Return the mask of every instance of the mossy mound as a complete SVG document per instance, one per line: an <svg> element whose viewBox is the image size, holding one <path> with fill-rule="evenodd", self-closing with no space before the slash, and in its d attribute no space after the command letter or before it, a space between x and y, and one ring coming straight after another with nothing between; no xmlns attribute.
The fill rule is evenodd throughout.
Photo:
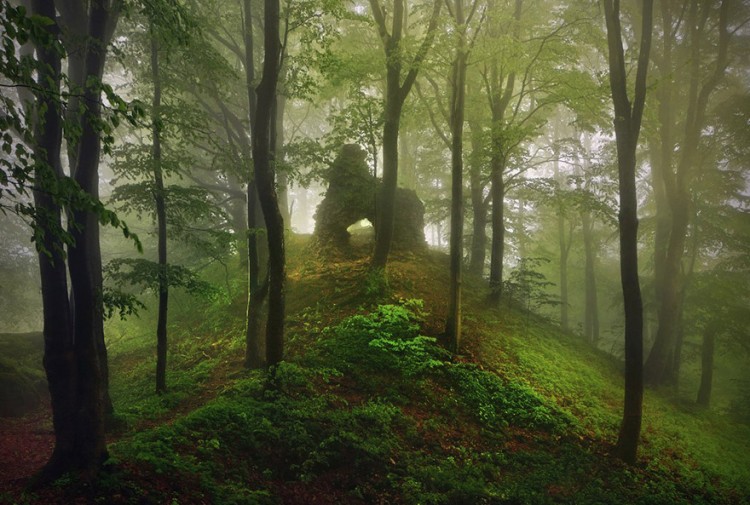
<svg viewBox="0 0 750 505"><path fill-rule="evenodd" d="M41 333L25 333L23 334L0 334L0 382L0 417L19 417L38 407L47 395L47 384L42 365L43 338Z"/></svg>

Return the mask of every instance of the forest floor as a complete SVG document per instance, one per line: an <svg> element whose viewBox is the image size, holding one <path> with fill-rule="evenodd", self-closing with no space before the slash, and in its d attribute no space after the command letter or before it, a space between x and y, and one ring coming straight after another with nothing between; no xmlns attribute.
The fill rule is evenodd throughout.
<svg viewBox="0 0 750 505"><path fill-rule="evenodd" d="M642 446L637 466L624 466L611 455L621 413L621 363L543 319L508 304L495 308L485 305L483 280L467 278L464 285L464 340L460 356L449 356L438 344L447 308L447 256L436 252L391 254L387 283L368 272L368 243L357 243L347 252L322 251L303 237L291 237L289 248L286 361L273 375L242 369L244 350L242 276L217 275L237 296L205 303L177 296L171 309L169 394L153 395L153 348L149 317L109 325L112 389L119 427L110 436L111 458L96 485L83 488L65 478L44 491L28 492L22 486L45 461L53 444L48 410L41 409L14 420L0 419L0 503L227 504L481 504L611 503L616 504L750 504L750 428L718 412L700 410L675 402L658 392L647 392Z"/></svg>

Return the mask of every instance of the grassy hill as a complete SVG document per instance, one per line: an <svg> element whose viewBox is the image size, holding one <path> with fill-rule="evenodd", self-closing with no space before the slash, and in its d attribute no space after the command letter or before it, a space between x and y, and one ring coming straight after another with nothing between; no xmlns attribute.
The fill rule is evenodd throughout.
<svg viewBox="0 0 750 505"><path fill-rule="evenodd" d="M610 456L620 419L622 392L621 364L546 321L508 306L489 308L484 303L484 282L470 278L465 281L465 337L461 356L450 357L437 343L446 312L448 260L439 253L392 255L387 286L368 274L366 246L356 246L347 254L324 255L304 238L294 237L289 247L287 361L271 375L241 368L244 349L242 275L216 273L232 295L207 302L174 297L170 328L169 394L153 395L154 341L151 316L109 326L112 392L121 427L111 440L111 460L97 489L80 490L63 481L54 490L13 498L19 503L67 503L83 493L96 503L245 504L381 503L386 504L593 504L750 503L750 426L734 423L717 413L677 404L652 391L645 396L643 442L638 465L629 468Z"/></svg>

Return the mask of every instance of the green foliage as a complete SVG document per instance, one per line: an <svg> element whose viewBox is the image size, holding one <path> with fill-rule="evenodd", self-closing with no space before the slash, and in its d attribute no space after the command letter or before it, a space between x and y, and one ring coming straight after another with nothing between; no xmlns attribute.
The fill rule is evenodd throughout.
<svg viewBox="0 0 750 505"><path fill-rule="evenodd" d="M566 415L528 385L515 381L505 381L495 374L481 370L473 365L456 364L447 369L448 374L460 395L476 417L489 428L502 428L511 425L528 427L530 429L542 429L557 433L565 433L575 425L573 418Z"/></svg>
<svg viewBox="0 0 750 505"><path fill-rule="evenodd" d="M542 307L548 305L559 305L559 300L554 296L549 294L546 288L555 284L546 280L546 277L538 271L541 265L550 261L545 258L523 258L515 269L511 271L508 279L503 282L503 292L522 306L529 312L535 312Z"/></svg>
<svg viewBox="0 0 750 505"><path fill-rule="evenodd" d="M160 278L163 274L169 287L183 288L188 293L208 299L216 298L219 293L218 289L209 283L200 279L194 272L182 266L176 265L167 265L166 271L162 272L158 263L140 258L113 259L104 267L105 278L108 282L118 286L130 285L142 288L153 293L158 293ZM116 307L128 307L139 308L131 303L132 299L126 295L116 295L114 291L108 291L110 300L114 302Z"/></svg>
<svg viewBox="0 0 750 505"><path fill-rule="evenodd" d="M383 269L370 269L367 273L364 283L364 295L369 298L377 300L383 298L389 294L390 288L388 277Z"/></svg>
<svg viewBox="0 0 750 505"><path fill-rule="evenodd" d="M437 345L435 338L420 335L420 315L421 301L408 300L399 305L379 305L371 314L350 316L335 327L324 329L321 348L332 358L337 368L357 374L366 371L380 373L395 373L405 378L413 378L422 377L429 372L445 365L448 353Z"/></svg>

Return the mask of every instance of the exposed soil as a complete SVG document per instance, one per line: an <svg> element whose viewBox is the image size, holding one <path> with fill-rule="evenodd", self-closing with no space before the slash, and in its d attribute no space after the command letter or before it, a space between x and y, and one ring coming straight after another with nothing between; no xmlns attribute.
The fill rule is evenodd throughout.
<svg viewBox="0 0 750 505"><path fill-rule="evenodd" d="M54 445L54 436L52 428L49 406L43 408L19 418L0 418L0 492L10 491L17 492L23 488L27 480L45 464L51 455Z"/></svg>

